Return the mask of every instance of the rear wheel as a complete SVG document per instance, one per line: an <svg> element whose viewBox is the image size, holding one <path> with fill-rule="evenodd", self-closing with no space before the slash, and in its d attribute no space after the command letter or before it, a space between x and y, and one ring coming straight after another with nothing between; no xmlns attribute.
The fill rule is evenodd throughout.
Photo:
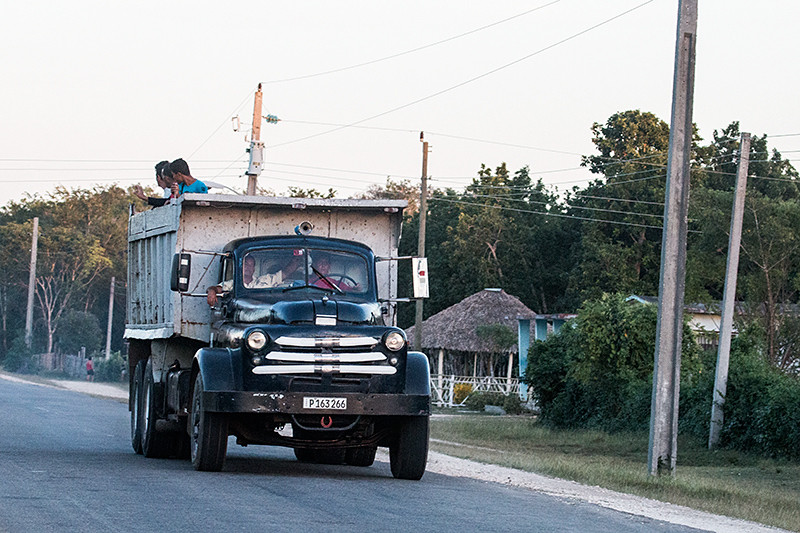
<svg viewBox="0 0 800 533"><path fill-rule="evenodd" d="M135 368L133 377L132 386L131 417L131 441L134 451L138 454L142 454L142 438L141 415L143 380L144 370L146 362L143 360L138 362Z"/></svg>
<svg viewBox="0 0 800 533"><path fill-rule="evenodd" d="M345 462L350 465L362 467L369 467L374 463L377 447L363 447L361 448L350 448L346 450Z"/></svg>
<svg viewBox="0 0 800 533"><path fill-rule="evenodd" d="M204 388L202 377L198 372L194 385L192 401L190 445L192 463L195 469L201 471L220 471L223 466L227 450L228 420L222 413L206 412L203 397Z"/></svg>
<svg viewBox="0 0 800 533"><path fill-rule="evenodd" d="M424 416L401 417L397 437L390 446L390 464L393 477L400 479L420 480L426 469L429 435L429 417Z"/></svg>
<svg viewBox="0 0 800 533"><path fill-rule="evenodd" d="M190 438L187 432L184 430L174 436L173 449L175 457L182 460L189 459L191 458L190 451Z"/></svg>
<svg viewBox="0 0 800 533"><path fill-rule="evenodd" d="M158 418L158 406L163 400L156 388L155 381L153 377L152 363L149 359L144 370L142 393L142 402L140 412L140 420L142 453L149 458L165 458L170 456L173 450L174 434L158 432L156 430L156 422Z"/></svg>

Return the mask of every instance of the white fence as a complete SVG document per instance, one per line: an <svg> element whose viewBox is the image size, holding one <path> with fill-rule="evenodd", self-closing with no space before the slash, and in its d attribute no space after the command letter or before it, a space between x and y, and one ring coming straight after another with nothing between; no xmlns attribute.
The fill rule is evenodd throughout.
<svg viewBox="0 0 800 533"><path fill-rule="evenodd" d="M470 392L496 392L504 394L520 394L519 380L515 378L495 377L486 376L481 377L446 375L431 375L431 400L434 405L451 407L463 405L467 395L456 404L455 391L457 385L462 384L471 386Z"/></svg>

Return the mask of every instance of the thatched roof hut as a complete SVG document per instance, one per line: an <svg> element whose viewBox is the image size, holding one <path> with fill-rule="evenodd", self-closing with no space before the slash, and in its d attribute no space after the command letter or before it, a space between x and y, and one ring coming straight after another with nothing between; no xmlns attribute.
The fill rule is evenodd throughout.
<svg viewBox="0 0 800 533"><path fill-rule="evenodd" d="M504 324L516 332L518 327L517 318L535 319L536 314L528 308L517 298L500 289L487 288L432 316L423 322L422 349L428 352L443 350L449 352L488 353L496 352L496 348L491 341L478 337L476 330L480 325ZM414 326L406 330L408 338L414 342ZM510 351L516 353L518 347L514 345Z"/></svg>

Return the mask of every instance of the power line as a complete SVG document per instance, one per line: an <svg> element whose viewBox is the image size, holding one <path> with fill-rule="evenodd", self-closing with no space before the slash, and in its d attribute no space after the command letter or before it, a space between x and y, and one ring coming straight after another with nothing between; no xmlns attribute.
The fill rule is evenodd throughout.
<svg viewBox="0 0 800 533"><path fill-rule="evenodd" d="M636 10L654 1L655 0L648 0L643 3L593 26L572 35L553 44L549 45L523 57L487 72L427 96L378 114L354 122L345 126L338 127L330 130L305 137L272 145L268 148L273 148L304 141L338 131L345 128L350 127L387 115L441 95L496 73L569 41L611 22Z"/></svg>
<svg viewBox="0 0 800 533"><path fill-rule="evenodd" d="M198 147L191 153L187 159L191 158L195 154L231 119L227 117ZM253 89L248 95L233 111L230 115L232 116L236 114L241 107L246 103L255 92Z"/></svg>
<svg viewBox="0 0 800 533"><path fill-rule="evenodd" d="M663 218L663 214L642 213L636 212L624 211L593 207L573 205L567 202L564 202L563 206L570 208L612 213L616 214L645 216ZM538 204L547 206L552 205L551 202L547 202L534 200L529 200L517 198L510 198L504 197L504 199L514 202L521 202ZM465 196L469 198L490 198L495 199L499 197L493 195L488 195L466 194ZM478 205L488 205L486 204L475 204Z"/></svg>
<svg viewBox="0 0 800 533"><path fill-rule="evenodd" d="M382 131L389 131L407 133L418 133L420 129L409 129L395 128L381 127L357 125L340 124L325 122L307 121L299 120L281 119L282 122L289 123L299 124L318 125L338 127L345 128L350 127L358 129L362 129Z"/></svg>
<svg viewBox="0 0 800 533"><path fill-rule="evenodd" d="M430 135L456 139L505 146L553 153L581 156L582 154L577 153L537 147L494 141L484 140L460 136L431 132L426 130L425 133Z"/></svg>
<svg viewBox="0 0 800 533"><path fill-rule="evenodd" d="M580 194L573 196L576 198L584 198L615 201L634 203L638 203L656 205L663 207L664 202L657 202L641 200L606 197L587 195L581 195Z"/></svg>
<svg viewBox="0 0 800 533"><path fill-rule="evenodd" d="M331 74L374 64L399 57L439 45L492 27L526 15L544 8L559 2L561 0L555 0L551 2L510 17L470 31L445 39L426 45L378 59L373 60L353 65L312 74L270 81L262 82L264 84L270 84L301 80Z"/></svg>
<svg viewBox="0 0 800 533"><path fill-rule="evenodd" d="M597 219L557 213L541 212L501 206L495 206L483 204L478 204L456 200L452 200L439 197L433 197L428 199L430 201L437 201L479 207L485 207L523 213L526 213L585 221L599 222L622 225L655 229L662 230L663 226L655 226L628 222Z"/></svg>
<svg viewBox="0 0 800 533"><path fill-rule="evenodd" d="M787 134L769 135L766 137L771 138L787 137L800 136L800 133L793 133L791 134Z"/></svg>

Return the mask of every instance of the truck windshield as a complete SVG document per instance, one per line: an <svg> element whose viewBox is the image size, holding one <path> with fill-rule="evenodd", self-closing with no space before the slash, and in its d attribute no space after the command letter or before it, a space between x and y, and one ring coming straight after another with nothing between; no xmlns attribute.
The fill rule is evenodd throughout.
<svg viewBox="0 0 800 533"><path fill-rule="evenodd" d="M242 257L242 282L246 289L271 289L275 290L298 289L305 287L312 287L340 294L348 293L363 294L368 290L368 277L367 262L364 257L353 253L322 249L300 248L270 248L250 251Z"/></svg>

